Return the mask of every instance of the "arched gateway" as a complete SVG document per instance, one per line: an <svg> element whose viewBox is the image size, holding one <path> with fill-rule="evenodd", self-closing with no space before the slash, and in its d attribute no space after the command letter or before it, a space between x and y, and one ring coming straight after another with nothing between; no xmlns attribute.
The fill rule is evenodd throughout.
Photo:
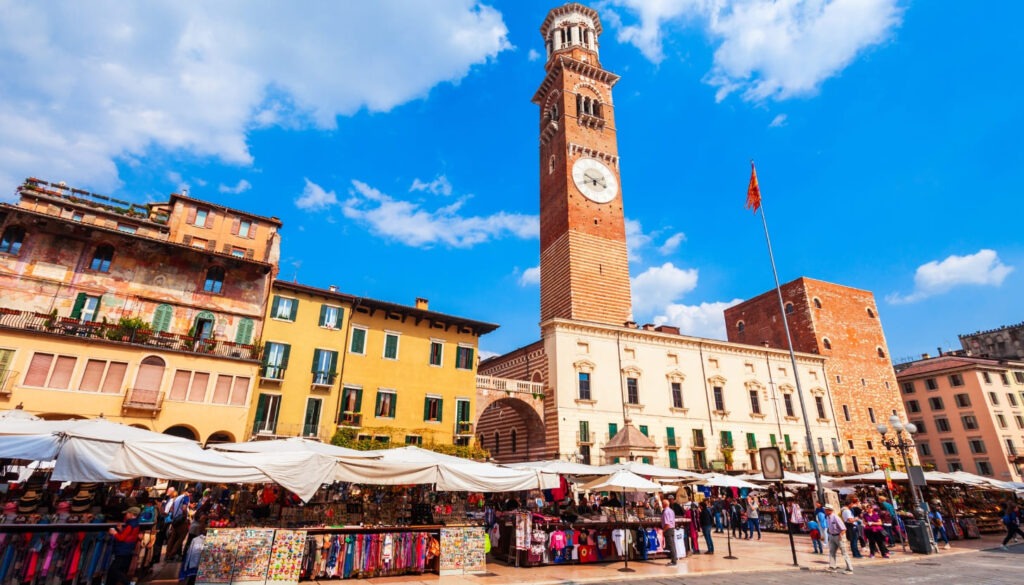
<svg viewBox="0 0 1024 585"><path fill-rule="evenodd" d="M488 450L493 460L503 463L547 459L544 417L545 394L543 383L486 376L477 376L475 436L479 445Z"/></svg>

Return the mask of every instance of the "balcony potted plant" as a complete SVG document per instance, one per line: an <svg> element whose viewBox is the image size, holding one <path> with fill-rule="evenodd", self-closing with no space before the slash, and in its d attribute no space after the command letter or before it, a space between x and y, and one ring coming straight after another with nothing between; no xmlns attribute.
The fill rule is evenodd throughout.
<svg viewBox="0 0 1024 585"><path fill-rule="evenodd" d="M152 331L149 324L138 317L121 317L116 326L108 329L106 335L108 339L118 341L145 343Z"/></svg>

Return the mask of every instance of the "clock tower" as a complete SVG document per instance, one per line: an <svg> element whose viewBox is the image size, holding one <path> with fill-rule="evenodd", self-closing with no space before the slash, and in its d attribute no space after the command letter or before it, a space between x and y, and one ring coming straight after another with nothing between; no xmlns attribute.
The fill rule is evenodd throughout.
<svg viewBox="0 0 1024 585"><path fill-rule="evenodd" d="M547 56L546 75L532 101L540 107L540 249L541 322L557 318L621 325L631 319L630 281L612 96L611 90L620 77L602 68L598 56L598 39L602 26L596 11L580 4L570 3L550 11L540 30L545 42Z"/></svg>

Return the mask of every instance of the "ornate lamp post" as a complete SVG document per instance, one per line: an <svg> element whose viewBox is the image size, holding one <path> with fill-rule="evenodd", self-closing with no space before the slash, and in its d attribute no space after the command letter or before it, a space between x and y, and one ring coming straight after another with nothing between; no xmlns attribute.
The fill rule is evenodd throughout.
<svg viewBox="0 0 1024 585"><path fill-rule="evenodd" d="M889 450L897 450L901 455L908 477L908 483L913 507L912 511L915 518L921 522L925 522L925 514L915 485L910 481L909 474L910 464L908 458L908 452L912 452L914 446L909 436L917 432L917 427L912 423L903 423L897 415L889 417L889 426L884 423L877 424L876 428L882 437L882 444ZM888 437L890 426L894 436Z"/></svg>

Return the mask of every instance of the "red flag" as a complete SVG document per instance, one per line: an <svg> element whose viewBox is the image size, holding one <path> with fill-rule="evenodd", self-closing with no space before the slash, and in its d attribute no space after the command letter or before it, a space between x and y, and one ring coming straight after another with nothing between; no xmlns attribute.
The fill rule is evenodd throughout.
<svg viewBox="0 0 1024 585"><path fill-rule="evenodd" d="M753 161L751 163L751 175L748 190L746 204L746 208L755 212L761 207L761 196L757 179L756 172Z"/></svg>

